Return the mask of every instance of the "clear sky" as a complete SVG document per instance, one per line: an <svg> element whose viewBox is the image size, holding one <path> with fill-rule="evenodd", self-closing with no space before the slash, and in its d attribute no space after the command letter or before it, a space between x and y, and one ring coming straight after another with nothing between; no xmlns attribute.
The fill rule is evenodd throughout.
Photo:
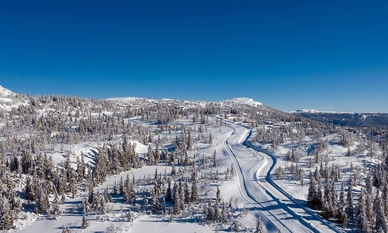
<svg viewBox="0 0 388 233"><path fill-rule="evenodd" d="M237 97L250 97L271 107L283 110L310 109L365 112L388 112L388 1L275 1L182 0L176 1L134 1L130 0L120 1L40 1L0 0L0 85L15 92L36 95L62 94L92 98L101 98L130 96L214 101Z"/></svg>

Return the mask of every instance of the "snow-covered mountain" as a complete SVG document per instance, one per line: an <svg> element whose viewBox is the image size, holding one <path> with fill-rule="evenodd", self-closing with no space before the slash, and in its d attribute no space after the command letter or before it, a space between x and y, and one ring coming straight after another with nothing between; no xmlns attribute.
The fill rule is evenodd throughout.
<svg viewBox="0 0 388 233"><path fill-rule="evenodd" d="M0 86L0 110L4 110L9 111L14 107L17 107L22 104L25 104L26 102L21 100L17 98L17 94L4 87Z"/></svg>
<svg viewBox="0 0 388 233"><path fill-rule="evenodd" d="M243 104L254 106L258 106L262 105L262 103L252 100L254 99L243 97L238 97L240 98L235 98L227 100L221 101L222 103L226 103L226 104L230 103Z"/></svg>
<svg viewBox="0 0 388 233"><path fill-rule="evenodd" d="M0 87L0 97L13 97L17 95L11 91L10 90L5 88L1 86Z"/></svg>
<svg viewBox="0 0 388 233"><path fill-rule="evenodd" d="M313 109L297 109L299 110L291 111L289 112L292 113L335 113L337 112L331 111L324 111Z"/></svg>
<svg viewBox="0 0 388 233"><path fill-rule="evenodd" d="M299 115L310 119L327 123L332 123L336 125L359 126L363 127L364 126L370 127L381 126L386 126L388 123L388 114L384 113L365 113L343 112L321 111L315 110L311 110L301 109L303 110L298 110L290 112L291 113Z"/></svg>
<svg viewBox="0 0 388 233"><path fill-rule="evenodd" d="M105 100L111 101L122 104L132 104L142 102L147 103L168 102L177 104L181 103L182 104L193 104L198 105L205 106L206 103L219 103L223 105L227 105L242 104L253 106L259 106L264 105L260 102L256 101L251 98L242 97L229 99L221 101L211 102L212 101L190 100L180 100L165 98L159 99L161 100L147 98L135 97L121 97L117 98L109 98Z"/></svg>

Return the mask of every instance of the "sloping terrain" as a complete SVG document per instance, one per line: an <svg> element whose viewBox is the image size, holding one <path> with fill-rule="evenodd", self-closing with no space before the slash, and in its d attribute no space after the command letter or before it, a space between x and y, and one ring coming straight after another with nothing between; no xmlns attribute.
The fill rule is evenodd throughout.
<svg viewBox="0 0 388 233"><path fill-rule="evenodd" d="M336 125L355 127L386 127L388 124L388 113L340 113L328 112L306 111L298 111L293 114L305 117L309 119L318 121L326 123L332 123Z"/></svg>
<svg viewBox="0 0 388 233"><path fill-rule="evenodd" d="M0 193L2 200L0 207L0 229L13 232L139 232L156 229L160 232L177 232L181 229L191 229L197 232L251 232L261 225L265 232L345 232L351 232L354 228L368 232L384 229L388 199L388 186L385 179L388 169L388 139L386 131L381 130L377 133L350 130L346 127L338 127L276 110L248 98L239 98L216 102L163 99L159 100L130 97L99 100L62 96L33 96L17 95L5 89L1 89L2 98L19 103L14 105L2 104L0 123ZM381 209L370 201L374 199L381 202Z"/></svg>
<svg viewBox="0 0 388 233"><path fill-rule="evenodd" d="M2 110L9 111L13 108L16 108L23 104L27 104L25 99L24 99L11 91L1 86L0 87L0 111Z"/></svg>

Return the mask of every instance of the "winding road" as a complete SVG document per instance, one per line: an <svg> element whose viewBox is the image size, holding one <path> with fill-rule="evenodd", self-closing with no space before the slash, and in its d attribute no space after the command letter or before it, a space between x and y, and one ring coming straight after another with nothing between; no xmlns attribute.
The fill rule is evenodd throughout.
<svg viewBox="0 0 388 233"><path fill-rule="evenodd" d="M301 204L274 182L271 176L271 172L276 164L277 159L272 153L261 148L253 145L248 140L252 133L252 130L242 124L223 120L231 130L227 137L223 139L224 146L231 158L236 169L239 188L242 195L248 202L247 209L259 209L262 214L262 219L267 227L267 230L272 232L275 227L283 232L346 232L332 224L324 220L318 215L310 210L305 206ZM252 157L253 151L258 151L258 157Z"/></svg>

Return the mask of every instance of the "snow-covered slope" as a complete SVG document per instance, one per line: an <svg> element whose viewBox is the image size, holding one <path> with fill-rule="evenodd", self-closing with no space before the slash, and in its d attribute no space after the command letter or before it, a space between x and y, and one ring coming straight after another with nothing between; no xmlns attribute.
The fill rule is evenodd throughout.
<svg viewBox="0 0 388 233"><path fill-rule="evenodd" d="M13 97L17 95L11 91L10 90L5 88L1 86L0 87L0 96L3 97Z"/></svg>
<svg viewBox="0 0 388 233"><path fill-rule="evenodd" d="M333 111L322 111L314 109L298 109L300 110L290 111L290 113L336 113Z"/></svg>
<svg viewBox="0 0 388 233"><path fill-rule="evenodd" d="M254 106L258 106L262 105L262 103L255 101L254 100L250 98L241 97L239 98L235 98L223 101L222 102L222 103L229 104L233 103L240 104L244 104Z"/></svg>
<svg viewBox="0 0 388 233"><path fill-rule="evenodd" d="M0 86L0 110L4 110L8 111L12 109L13 107L17 107L22 104L24 104L24 102L20 101L17 97L16 93L13 92L8 89L4 88L5 87Z"/></svg>
<svg viewBox="0 0 388 233"><path fill-rule="evenodd" d="M234 105L239 104L237 105L243 104L253 106L260 106L263 104L261 103L256 101L251 98L242 97L229 99L221 101L213 102L209 101L191 100L178 100L166 98L163 98L159 100L157 99L144 98L138 97L121 97L117 98L109 98L105 100L116 102L116 103L128 105L128 104L149 103L158 103L156 102L172 103L185 105L187 108L187 105L193 105L191 104L198 105L203 107L208 103L220 103L223 105Z"/></svg>
<svg viewBox="0 0 388 233"><path fill-rule="evenodd" d="M386 126L388 123L388 113L365 113L343 112L330 112L326 111L310 110L303 109L295 111L289 113L291 113L302 116L308 118L312 120L319 121L327 123L332 123L336 125L346 125L354 127L355 126L362 126L360 127L368 126L366 127Z"/></svg>

